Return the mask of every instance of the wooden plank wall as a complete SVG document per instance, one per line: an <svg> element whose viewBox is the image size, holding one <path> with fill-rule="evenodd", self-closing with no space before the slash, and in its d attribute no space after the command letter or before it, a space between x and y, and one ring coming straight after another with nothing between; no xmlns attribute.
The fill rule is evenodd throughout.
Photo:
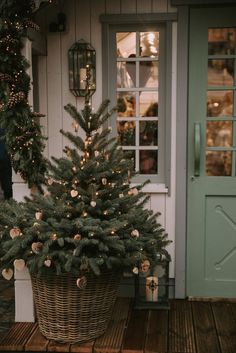
<svg viewBox="0 0 236 353"><path fill-rule="evenodd" d="M171 7L169 0L66 0L57 4L49 6L46 10L39 10L38 15L38 20L47 37L47 56L40 56L38 64L39 66L39 93L40 111L47 116L41 120L44 132L48 139L45 152L47 157L54 156L58 157L63 155L63 148L69 142L59 133L60 127L68 131L73 131L71 119L65 111L64 106L68 103L75 104L79 110L83 107L84 100L81 98L76 98L70 93L68 85L68 69L67 54L68 50L75 41L82 38L91 43L96 50L96 69L97 89L92 98L92 105L96 110L102 99L102 50L101 25L99 21L100 14L118 14L133 13L137 14L142 13L166 13L176 11L176 8ZM170 239L174 240L174 216L175 212L174 205L175 201L174 185L172 185L172 192L171 197L168 197L166 191L162 192L157 192L151 188L147 190L152 195L149 206L155 211L162 212L159 221L165 228L169 234ZM66 15L66 24L67 28L65 33L49 33L48 28L50 23L56 20L56 14L62 10ZM172 245L170 251L173 258L170 275L174 277L174 245ZM172 183L174 183L175 175L172 175ZM175 165L175 157L172 164ZM83 134L79 130L78 134Z"/></svg>

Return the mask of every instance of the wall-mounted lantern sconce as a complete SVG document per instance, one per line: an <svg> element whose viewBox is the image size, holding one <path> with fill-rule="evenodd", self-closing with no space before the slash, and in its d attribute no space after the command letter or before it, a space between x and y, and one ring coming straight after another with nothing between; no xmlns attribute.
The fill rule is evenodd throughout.
<svg viewBox="0 0 236 353"><path fill-rule="evenodd" d="M96 88L96 53L94 48L89 44L82 39L72 45L68 52L69 60L69 88L72 93L77 97L89 97L95 92Z"/></svg>

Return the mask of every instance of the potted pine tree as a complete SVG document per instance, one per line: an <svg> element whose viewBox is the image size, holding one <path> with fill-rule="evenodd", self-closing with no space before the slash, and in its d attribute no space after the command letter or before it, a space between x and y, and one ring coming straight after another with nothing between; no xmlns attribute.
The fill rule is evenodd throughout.
<svg viewBox="0 0 236 353"><path fill-rule="evenodd" d="M130 181L133 174L133 161L122 149L114 138L110 138L111 128L104 126L115 110L108 111L109 100L105 100L94 113L89 103L85 103L84 109L79 113L70 103L65 108L74 121L74 125L85 132L84 140L79 134L60 131L70 142L70 146L65 147L65 158L53 158L48 165L47 185L44 194L35 193L21 204L14 201L5 202L0 208L1 260L2 275L8 279L12 276L14 267L19 271L26 266L31 274L35 305L40 330L47 338L67 342L83 341L100 336L106 329L112 310L121 276L125 269L135 273L141 270L143 262L149 266L163 253L167 255L166 246L169 242L163 229L157 221L157 215L143 207L148 198L142 191L144 184L132 188Z"/></svg>

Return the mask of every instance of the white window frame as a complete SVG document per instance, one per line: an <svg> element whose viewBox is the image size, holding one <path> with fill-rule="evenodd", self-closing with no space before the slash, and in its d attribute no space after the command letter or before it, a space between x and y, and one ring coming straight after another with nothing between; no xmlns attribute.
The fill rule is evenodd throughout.
<svg viewBox="0 0 236 353"><path fill-rule="evenodd" d="M162 138L161 148L158 165L158 175L153 175L143 174L134 178L133 183L139 183L149 179L153 185L157 185L159 190L170 193L170 176L171 154L171 69L172 62L171 58L172 50L172 21L176 21L176 14L148 14L138 15L103 15L99 18L103 24L102 41L103 56L102 60L103 66L103 98L110 98L112 106L116 104L116 43L115 32L135 31L144 32L162 30L162 44L160 40L161 49L164 50L164 54L160 60L165 60L163 67L160 71L161 77L159 96L159 102L163 101L159 118L163 123L161 131L159 129L159 135L158 139ZM116 130L116 116L109 122L115 132Z"/></svg>

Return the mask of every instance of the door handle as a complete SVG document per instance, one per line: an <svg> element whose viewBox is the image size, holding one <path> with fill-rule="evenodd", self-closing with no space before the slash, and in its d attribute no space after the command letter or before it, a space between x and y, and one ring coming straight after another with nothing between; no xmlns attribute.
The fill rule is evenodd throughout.
<svg viewBox="0 0 236 353"><path fill-rule="evenodd" d="M194 125L194 175L195 177L199 177L200 175L200 163L201 145L201 126L199 122L195 122Z"/></svg>

